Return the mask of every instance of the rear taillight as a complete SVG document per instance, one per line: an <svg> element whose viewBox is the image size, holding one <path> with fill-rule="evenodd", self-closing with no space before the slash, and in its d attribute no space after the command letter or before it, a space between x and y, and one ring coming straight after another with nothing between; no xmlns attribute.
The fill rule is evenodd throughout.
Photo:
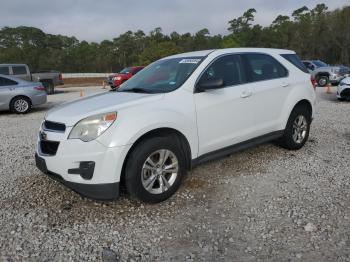
<svg viewBox="0 0 350 262"><path fill-rule="evenodd" d="M45 87L43 86L37 86L33 88L36 90L41 91L45 91Z"/></svg>
<svg viewBox="0 0 350 262"><path fill-rule="evenodd" d="M313 86L313 87L315 90L317 86L317 82L314 76L311 76L311 82Z"/></svg>
<svg viewBox="0 0 350 262"><path fill-rule="evenodd" d="M59 80L62 81L63 79L62 74L59 74Z"/></svg>

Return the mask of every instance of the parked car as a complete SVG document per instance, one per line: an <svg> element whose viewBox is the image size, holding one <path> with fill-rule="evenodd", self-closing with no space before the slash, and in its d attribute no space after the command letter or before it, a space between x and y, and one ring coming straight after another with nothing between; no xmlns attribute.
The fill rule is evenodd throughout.
<svg viewBox="0 0 350 262"><path fill-rule="evenodd" d="M144 68L144 66L136 66L134 67L130 67L126 68L119 72L120 73L110 75L107 79L108 84L112 89L116 89L117 88L123 83L132 77Z"/></svg>
<svg viewBox="0 0 350 262"><path fill-rule="evenodd" d="M337 88L337 96L338 100L350 100L350 77L345 77L340 83Z"/></svg>
<svg viewBox="0 0 350 262"><path fill-rule="evenodd" d="M38 71L31 73L28 66L24 64L0 64L0 74L14 76L20 78L24 80L36 82L41 82L45 88L47 94L53 94L54 92L55 86L63 84L63 80L61 72L56 71Z"/></svg>
<svg viewBox="0 0 350 262"><path fill-rule="evenodd" d="M291 150L301 149L308 139L311 122L314 116L316 95L309 74L304 66L293 51L274 49L242 48L206 51L201 51L170 56L153 63L125 83L115 92L110 92L89 97L63 105L48 112L40 128L36 153L36 165L40 170L87 197L98 199L112 199L118 197L121 184L125 187L131 196L142 201L156 203L167 199L175 193L187 171L201 163L218 158L248 147L272 140L279 140L280 145Z"/></svg>
<svg viewBox="0 0 350 262"><path fill-rule="evenodd" d="M21 114L28 113L34 105L35 106L45 104L47 100L47 95L43 86L41 82L31 82L23 80L18 78L6 76L0 74L0 110L11 110L11 112Z"/></svg>
<svg viewBox="0 0 350 262"><path fill-rule="evenodd" d="M349 69L347 67L341 66L331 66L319 60L304 60L303 63L315 79L317 82L318 86L323 87L329 84L335 85L339 84L342 79L349 73Z"/></svg>

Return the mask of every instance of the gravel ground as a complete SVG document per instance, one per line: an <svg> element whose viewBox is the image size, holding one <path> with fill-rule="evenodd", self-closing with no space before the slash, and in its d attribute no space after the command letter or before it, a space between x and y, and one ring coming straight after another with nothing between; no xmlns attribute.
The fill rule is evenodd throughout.
<svg viewBox="0 0 350 262"><path fill-rule="evenodd" d="M319 102L309 141L304 148L296 152L287 151L272 144L267 144L239 153L227 158L200 166L190 172L178 193L168 201L157 205L147 205L132 201L125 196L114 202L98 202L85 199L42 174L36 169L33 156L38 128L47 109L66 100L79 97L79 89L67 89L49 97L49 103L24 116L0 112L0 260L9 261L79 261L101 260L108 261L187 261L350 261L350 154L350 102L337 102L334 94L318 93ZM95 87L85 92L101 92L100 88Z"/></svg>

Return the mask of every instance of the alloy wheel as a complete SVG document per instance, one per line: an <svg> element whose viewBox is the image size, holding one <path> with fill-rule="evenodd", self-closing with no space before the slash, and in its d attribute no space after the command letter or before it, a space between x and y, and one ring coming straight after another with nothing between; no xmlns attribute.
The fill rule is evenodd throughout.
<svg viewBox="0 0 350 262"><path fill-rule="evenodd" d="M20 113L23 113L27 111L29 107L29 102L24 99L19 99L15 101L13 107L14 105L15 110Z"/></svg>
<svg viewBox="0 0 350 262"><path fill-rule="evenodd" d="M292 136L295 143L300 144L303 142L307 134L308 124L306 117L302 115L299 115L295 120L293 124L293 131Z"/></svg>
<svg viewBox="0 0 350 262"><path fill-rule="evenodd" d="M178 159L172 151L166 149L162 149L154 152L147 158L143 165L141 173L141 178L143 187L151 194L161 194L170 189L176 180L179 170L179 166Z"/></svg>

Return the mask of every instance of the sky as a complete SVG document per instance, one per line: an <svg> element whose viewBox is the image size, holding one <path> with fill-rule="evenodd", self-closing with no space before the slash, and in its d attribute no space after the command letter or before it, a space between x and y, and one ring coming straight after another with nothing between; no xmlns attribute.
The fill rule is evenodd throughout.
<svg viewBox="0 0 350 262"><path fill-rule="evenodd" d="M194 33L204 28L208 28L211 34L227 34L228 21L242 15L248 8L255 8L257 12L255 22L264 25L269 25L279 14L290 15L295 10L305 5L312 9L317 3L325 3L332 10L350 4L350 0L310 0L306 1L294 0L242 0L238 1L230 0L112 0L1 0L0 17L0 28L7 26L31 26L39 28L47 33L74 36L81 40L94 41L99 42L106 39L112 39L129 30L135 31L140 29L147 33L157 27L161 27L164 33L168 34L174 31L181 33Z"/></svg>

